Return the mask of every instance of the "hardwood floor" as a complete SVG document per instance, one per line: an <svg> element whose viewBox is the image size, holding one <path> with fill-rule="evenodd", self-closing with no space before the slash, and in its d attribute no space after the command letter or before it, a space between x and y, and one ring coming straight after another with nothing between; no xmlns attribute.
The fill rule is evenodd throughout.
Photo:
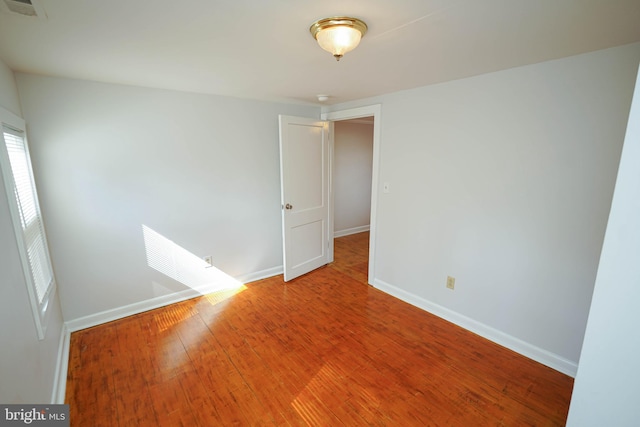
<svg viewBox="0 0 640 427"><path fill-rule="evenodd" d="M335 246L336 262L285 284L279 276L251 283L238 290L208 295L77 332L72 334L66 402L70 404L72 426L205 426L256 425L331 426L342 425L435 426L562 426L566 420L573 379L488 341L366 285L368 232L338 239Z"/></svg>

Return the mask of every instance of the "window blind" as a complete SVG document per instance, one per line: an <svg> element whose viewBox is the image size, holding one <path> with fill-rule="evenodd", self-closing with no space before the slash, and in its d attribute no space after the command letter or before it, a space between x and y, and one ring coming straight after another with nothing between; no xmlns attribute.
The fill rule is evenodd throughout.
<svg viewBox="0 0 640 427"><path fill-rule="evenodd" d="M23 132L3 125L3 135L13 180L13 187L24 247L29 274L28 278L36 299L38 314L42 322L47 306L49 294L53 287L54 279L46 243L46 240L33 177L28 150Z"/></svg>

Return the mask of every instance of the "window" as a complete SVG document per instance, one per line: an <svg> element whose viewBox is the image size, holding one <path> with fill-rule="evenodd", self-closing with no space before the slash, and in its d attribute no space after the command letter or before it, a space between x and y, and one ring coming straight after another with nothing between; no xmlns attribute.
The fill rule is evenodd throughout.
<svg viewBox="0 0 640 427"><path fill-rule="evenodd" d="M16 116L6 111L0 111L0 119L2 119L2 128L0 154L0 162L13 222L19 251L33 311L37 331L40 339L44 339L46 331L46 323L49 301L55 290L55 283L49 255L45 232L37 196L25 133L24 121Z"/></svg>

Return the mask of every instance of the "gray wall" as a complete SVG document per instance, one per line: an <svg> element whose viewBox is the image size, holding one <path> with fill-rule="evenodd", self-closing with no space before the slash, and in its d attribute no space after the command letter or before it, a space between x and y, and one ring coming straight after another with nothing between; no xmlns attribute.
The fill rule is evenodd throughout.
<svg viewBox="0 0 640 427"><path fill-rule="evenodd" d="M22 269L2 174L0 174L0 325L0 403L51 403L56 386L54 383L62 325L60 305L56 294L51 299L50 314L45 338L42 342L38 338L31 308L26 284ZM0 59L0 107L20 117L21 111L16 84L11 70Z"/></svg>
<svg viewBox="0 0 640 427"><path fill-rule="evenodd" d="M151 268L147 261L151 249L145 245L142 226L146 226L196 257L211 255L215 266L232 277L252 277L282 266L278 125L278 114L319 117L319 108L262 102L232 98L18 74L17 79L25 117L30 124L32 157L39 181L43 213L47 223L54 267L60 284L62 308L67 321L188 290L188 282L176 280Z"/></svg>
<svg viewBox="0 0 640 427"><path fill-rule="evenodd" d="M638 384L640 380L640 334L637 329L640 324L640 313L638 306L640 299L640 269L637 264L640 259L640 206L638 195L640 187L640 77L636 82L635 92L611 209L597 275L596 283L577 376L574 387L567 425L571 427L598 427L606 425L621 427L637 427L640 414Z"/></svg>
<svg viewBox="0 0 640 427"><path fill-rule="evenodd" d="M575 375L591 298L640 55L640 44L634 44L324 108L327 113L365 105L382 104L379 186L389 181L391 190L387 195L378 190L376 254L374 284L418 305L431 308L457 322L544 359L553 360ZM445 288L447 275L456 277L456 291Z"/></svg>

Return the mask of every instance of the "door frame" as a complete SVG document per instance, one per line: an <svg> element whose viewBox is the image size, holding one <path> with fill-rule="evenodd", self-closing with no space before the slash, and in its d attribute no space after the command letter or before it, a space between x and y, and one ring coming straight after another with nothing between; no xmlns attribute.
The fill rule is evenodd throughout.
<svg viewBox="0 0 640 427"><path fill-rule="evenodd" d="M377 220L378 192L380 154L381 130L381 104L372 105L348 109L321 113L321 120L332 122L374 116L373 143L373 151L371 205L368 271L368 283L373 286L375 279L375 267ZM330 177L333 173L334 151L335 137L332 130L329 143L330 155ZM331 176L330 195L330 201L329 224L333 227L333 180ZM331 244L330 260L333 260L333 244ZM333 230L331 230L332 235L330 240L333 242Z"/></svg>

